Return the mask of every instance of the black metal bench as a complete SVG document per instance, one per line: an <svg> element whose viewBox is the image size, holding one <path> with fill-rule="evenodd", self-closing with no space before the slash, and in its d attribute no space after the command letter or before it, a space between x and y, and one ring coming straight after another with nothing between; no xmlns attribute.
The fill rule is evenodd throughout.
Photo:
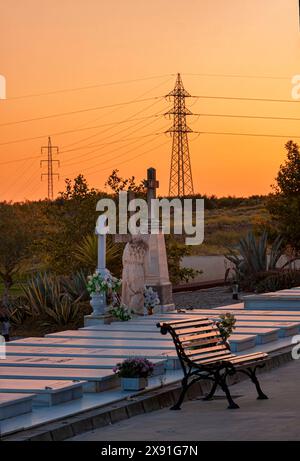
<svg viewBox="0 0 300 461"><path fill-rule="evenodd" d="M258 395L258 399L266 399L268 398L262 391L258 380L256 376L256 370L265 366L265 361L268 356L266 353L260 352L244 355L236 355L231 352L229 344L223 339L217 324L211 320L205 317L196 318L171 322L162 322L157 324L163 335L170 333L173 339L177 353L184 375L182 382L182 390L177 403L169 409L175 410L179 410L189 387L194 383L202 379L204 379L212 381L212 387L209 393L203 400L211 400L213 397L218 386L219 385L226 395L229 404L228 409L235 409L240 407L233 400L228 387L227 381L227 377L238 372L246 374L251 380L255 384Z"/></svg>

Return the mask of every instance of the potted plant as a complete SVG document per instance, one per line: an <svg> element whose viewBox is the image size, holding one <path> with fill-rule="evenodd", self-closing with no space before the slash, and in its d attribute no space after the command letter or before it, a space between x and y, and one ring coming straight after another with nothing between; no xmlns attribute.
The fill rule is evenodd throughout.
<svg viewBox="0 0 300 461"><path fill-rule="evenodd" d="M219 318L216 323L220 331L220 333L223 339L227 342L228 339L232 333L232 331L236 328L235 325L236 321L235 316L231 313L227 312L226 314L221 314Z"/></svg>
<svg viewBox="0 0 300 461"><path fill-rule="evenodd" d="M123 321L127 321L131 320L132 317L131 316L130 311L126 305L122 304L121 305L112 307L110 313L113 317L113 319Z"/></svg>
<svg viewBox="0 0 300 461"><path fill-rule="evenodd" d="M121 386L123 391L138 391L146 388L148 384L148 377L152 375L154 368L154 364L147 359L142 357L134 357L125 359L123 362L117 364L113 370L121 379Z"/></svg>
<svg viewBox="0 0 300 461"><path fill-rule="evenodd" d="M121 280L115 277L107 270L103 274L96 272L92 275L88 276L87 281L87 291L90 293L91 299L90 303L93 309L93 315L103 315L105 311L107 294L108 296L115 292L120 288L121 284Z"/></svg>
<svg viewBox="0 0 300 461"><path fill-rule="evenodd" d="M160 304L160 300L158 296L157 292L154 291L152 287L149 287L145 286L144 289L144 307L147 311L148 315L152 315L154 311L154 308Z"/></svg>

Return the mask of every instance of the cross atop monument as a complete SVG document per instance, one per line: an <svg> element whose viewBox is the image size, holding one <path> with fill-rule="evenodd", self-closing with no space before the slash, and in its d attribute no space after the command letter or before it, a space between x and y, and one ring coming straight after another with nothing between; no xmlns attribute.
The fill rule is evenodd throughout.
<svg viewBox="0 0 300 461"><path fill-rule="evenodd" d="M148 215L148 233L152 228L156 227L159 228L159 219L157 216L153 216L152 213L152 202L151 204L152 199L156 199L156 190L159 186L159 181L156 180L156 169L151 167L147 169L147 178L146 183L147 193Z"/></svg>
<svg viewBox="0 0 300 461"><path fill-rule="evenodd" d="M151 204L151 199L155 199L156 197L156 190L159 186L159 181L156 180L156 169L151 167L147 169L147 178L146 182L147 194L147 200L148 204Z"/></svg>

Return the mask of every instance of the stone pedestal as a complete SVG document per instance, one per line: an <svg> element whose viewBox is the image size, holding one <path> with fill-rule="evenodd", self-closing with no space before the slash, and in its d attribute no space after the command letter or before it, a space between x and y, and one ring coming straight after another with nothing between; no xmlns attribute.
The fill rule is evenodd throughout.
<svg viewBox="0 0 300 461"><path fill-rule="evenodd" d="M161 230L158 234L151 234L143 235L149 247L146 259L147 263L146 271L145 284L152 287L158 294L160 301L160 308L161 312L167 312L175 309L175 306L173 302L172 289L172 284L170 283L169 276L166 250L164 234Z"/></svg>
<svg viewBox="0 0 300 461"><path fill-rule="evenodd" d="M108 313L104 313L106 314L98 315L88 315L84 316L84 327L105 324L110 324L112 321L112 316Z"/></svg>

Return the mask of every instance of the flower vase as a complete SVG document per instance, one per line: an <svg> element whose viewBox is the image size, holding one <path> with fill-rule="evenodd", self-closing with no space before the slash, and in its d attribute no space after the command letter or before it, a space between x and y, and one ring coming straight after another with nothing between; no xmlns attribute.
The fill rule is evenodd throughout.
<svg viewBox="0 0 300 461"><path fill-rule="evenodd" d="M93 310L92 316L100 316L105 314L106 306L106 293L101 292L103 293L95 293L91 294L91 297L90 304Z"/></svg>
<svg viewBox="0 0 300 461"><path fill-rule="evenodd" d="M146 388L148 384L148 380L149 379L140 377L134 378L128 378L122 377L121 380L121 387L123 391L138 391L142 390Z"/></svg>

